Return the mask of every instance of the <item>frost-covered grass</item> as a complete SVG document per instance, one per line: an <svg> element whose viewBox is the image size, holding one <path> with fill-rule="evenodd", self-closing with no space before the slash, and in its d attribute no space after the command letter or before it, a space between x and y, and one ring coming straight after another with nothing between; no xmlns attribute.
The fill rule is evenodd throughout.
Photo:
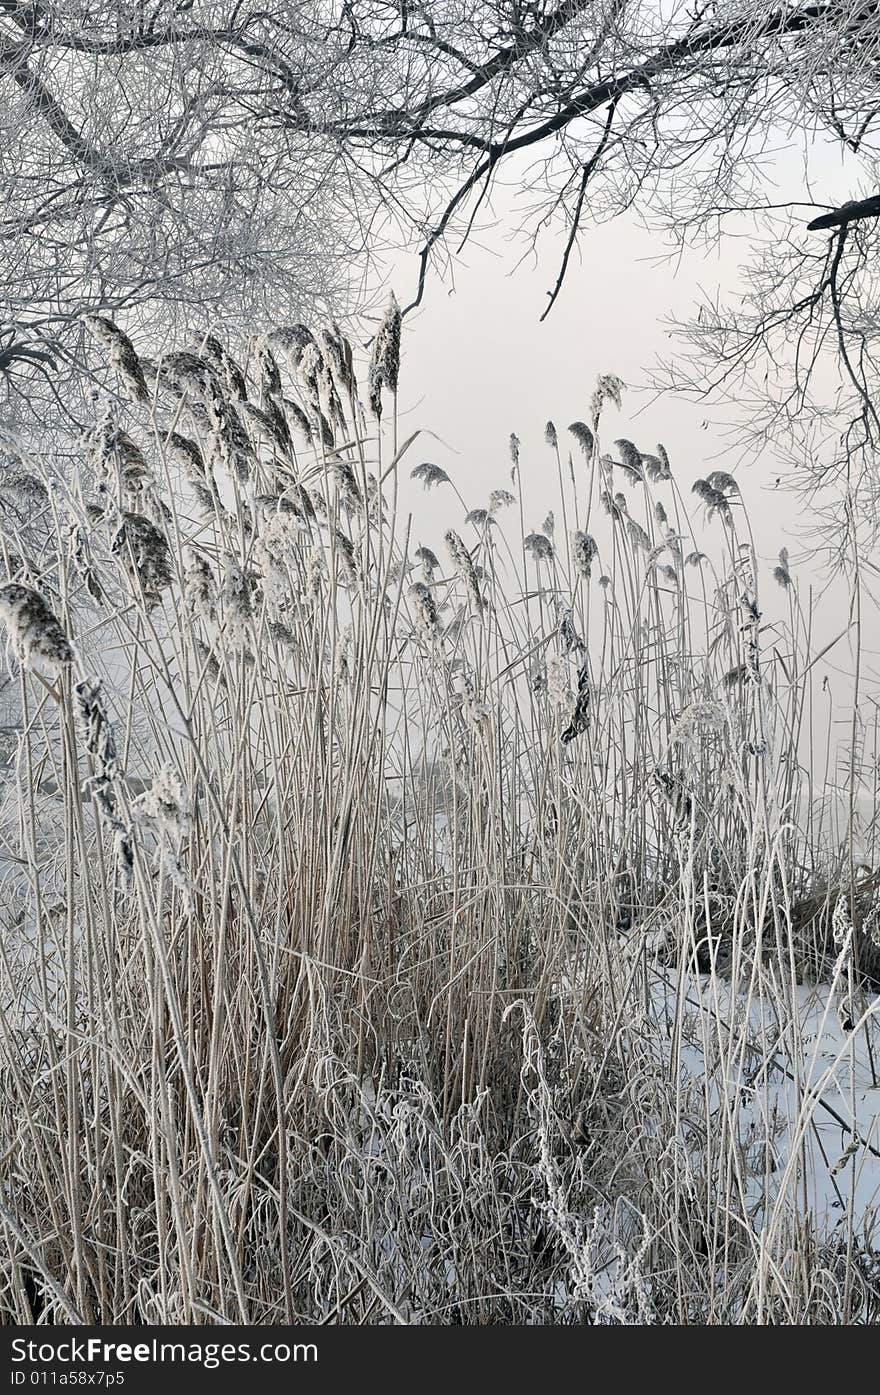
<svg viewBox="0 0 880 1395"><path fill-rule="evenodd" d="M784 553L768 583L782 602L771 626L764 619L764 584L735 480L718 470L683 484L666 454L598 440L623 386L601 378L583 424L546 433L547 516L541 529L525 528L528 463L512 437L510 475L441 539L399 505L409 475L435 491L456 487L397 427L399 319L391 306L360 391L343 336L296 327L254 340L241 367L214 340L149 364L111 324L94 328L131 401L123 420L108 409L84 443L76 479L35 455L4 465L1 611L15 664L0 831L4 931L0 944L1 1312L17 1322L797 1323L877 1321L878 1054L874 1009L880 963L874 874L834 841L817 812L811 631Z"/></svg>

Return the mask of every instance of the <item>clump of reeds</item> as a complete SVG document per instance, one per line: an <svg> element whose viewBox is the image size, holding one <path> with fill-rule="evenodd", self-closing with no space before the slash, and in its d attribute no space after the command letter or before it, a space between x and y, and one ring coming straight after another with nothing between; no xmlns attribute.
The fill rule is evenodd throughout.
<svg viewBox="0 0 880 1395"><path fill-rule="evenodd" d="M806 962L841 986L853 1081L878 920L876 887L821 864L823 832L804 812L798 745L813 669L787 555L768 599L736 480L717 470L694 486L708 516L697 526L662 445L650 452L622 435L605 451L603 417L623 408L623 382L604 374L572 436L585 458L550 498L526 437L510 436L510 470L485 497L433 496L460 516L402 522L395 412L401 385L401 314L393 297L364 365L338 326L282 326L230 347L213 337L148 363L109 321L95 332L131 398L124 412L98 412L75 474L44 495L42 532L0 491L0 539L10 580L0 587L0 611L20 663L14 748L0 820L12 912L0 938L0 1151L4 1160L2 1317L15 1322L685 1323L838 1321L878 1312L870 1232L850 1207L843 1251L802 1203L822 1159L809 1148L818 1095L805 1084L797 966ZM444 466L424 461L410 477L427 488L452 483ZM780 1070L801 1093L782 1131ZM29 673L55 678L78 662L51 702ZM832 1182L867 1153L860 1135ZM559 458L560 436L551 422L542 434Z"/></svg>

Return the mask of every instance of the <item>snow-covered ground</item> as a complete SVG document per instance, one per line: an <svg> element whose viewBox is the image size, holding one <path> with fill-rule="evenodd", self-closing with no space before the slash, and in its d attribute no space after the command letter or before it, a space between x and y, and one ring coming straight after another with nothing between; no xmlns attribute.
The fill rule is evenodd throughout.
<svg viewBox="0 0 880 1395"><path fill-rule="evenodd" d="M675 971L661 970L656 975L652 1001L673 1069L677 1060L681 1083L704 1092L706 1117L714 1133L738 1140L743 1150L742 1178L757 1230L776 1223L787 1205L812 1218L817 1231L830 1233L845 1223L851 1211L854 1227L871 1229L874 1213L880 1214L880 997L857 999L861 1012L852 1032L841 1026L841 984L800 984L792 991L790 1016L781 1019L775 996L748 986L734 992L728 979L707 975L691 976L678 983ZM684 1006L679 1021L675 1011L677 995Z"/></svg>

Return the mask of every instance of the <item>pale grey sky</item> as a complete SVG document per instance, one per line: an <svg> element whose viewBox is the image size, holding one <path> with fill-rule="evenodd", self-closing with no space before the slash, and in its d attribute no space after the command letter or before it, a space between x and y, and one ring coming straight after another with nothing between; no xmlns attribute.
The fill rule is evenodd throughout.
<svg viewBox="0 0 880 1395"><path fill-rule="evenodd" d="M514 269L515 250L488 236L468 247L452 281L430 280L423 307L406 322L401 390L401 438L417 427L438 433L443 443L423 437L412 447L407 466L432 459L451 474L470 507L485 505L489 489L509 484L508 438L513 430L521 439L528 522L538 527L548 508L546 470L556 470L543 438L547 420L552 418L562 439L571 420L589 418L588 401L599 373L615 373L629 385L621 413L607 407L602 426L603 449L612 450L615 437L626 436L648 451L662 441L685 493L696 478L716 468L732 469L738 454L723 426L727 413L668 396L658 399L646 386L653 360L674 347L666 321L690 313L703 289L710 291L725 278L730 285L735 264L692 253L677 263L658 263L658 242L629 215L585 234L580 263L572 262L563 293L545 323L539 319L557 271L561 239L547 240L537 264L531 258ZM752 520L759 554L773 561L781 545L797 550L798 505L793 497L772 487L780 466L769 456L736 473ZM438 532L461 514L449 490L432 490L429 509L420 487L406 486L402 495L419 520L427 516ZM404 261L397 269L397 290L402 298L414 285L415 261Z"/></svg>
<svg viewBox="0 0 880 1395"><path fill-rule="evenodd" d="M646 388L653 365L676 350L668 321L688 319L700 300L721 290L729 301L737 294L740 264L749 257L748 225L741 221L724 241L668 259L674 246L643 227L634 212L597 227L585 225L561 294L545 323L539 322L559 269L565 235L561 227L543 236L536 255L522 256L527 239L517 229L523 217L514 188L502 188L450 274L430 273L422 307L407 320L401 386L402 434L418 426L436 431L448 445L420 442L413 451L449 469L472 508L486 502L481 492L503 483L509 471L508 438L515 431L536 463L523 479L536 490L536 509L541 510L540 464L549 462L543 439L548 417L562 434L571 420L587 417L589 399L598 373L615 373L630 386L621 414L611 410L603 426L603 448L611 449L614 438L626 435L647 450L663 441L679 479L687 484L715 467L735 470L741 452L725 425L736 412L653 394ZM767 145L768 198L839 201L853 193L853 172L841 167L838 151L813 144L807 154L781 136ZM772 486L781 469L768 452L739 476L761 554L774 558L781 545L796 551L799 528L796 500ZM402 303L410 301L418 278L416 257L399 257L390 278ZM528 165L521 170L527 200Z"/></svg>

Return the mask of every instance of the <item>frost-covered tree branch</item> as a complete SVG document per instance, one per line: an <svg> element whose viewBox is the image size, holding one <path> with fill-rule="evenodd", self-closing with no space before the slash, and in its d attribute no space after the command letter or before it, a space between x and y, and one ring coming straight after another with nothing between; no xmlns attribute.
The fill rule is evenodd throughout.
<svg viewBox="0 0 880 1395"><path fill-rule="evenodd" d="M802 190L818 231L867 220L880 183L875 137L880 101L880 17L873 0L676 2L662 7L639 0L432 0L413 6L394 0L279 0L266 4L213 0L153 0L100 6L83 0L0 1L0 89L4 97L0 158L7 198L0 219L0 286L19 344L61 335L79 310L99 307L156 323L290 319L349 296L383 232L420 250L420 272L409 299L421 300L433 266L467 237L500 178L521 182L525 158L542 163L543 202L536 201L524 231L561 223L566 253L553 298L583 229L635 205L646 219L683 237L703 227L718 203L743 211L768 198L767 136L835 143L848 155L857 183L850 203L813 204L818 191ZM809 216L793 209L789 226L807 249Z"/></svg>

